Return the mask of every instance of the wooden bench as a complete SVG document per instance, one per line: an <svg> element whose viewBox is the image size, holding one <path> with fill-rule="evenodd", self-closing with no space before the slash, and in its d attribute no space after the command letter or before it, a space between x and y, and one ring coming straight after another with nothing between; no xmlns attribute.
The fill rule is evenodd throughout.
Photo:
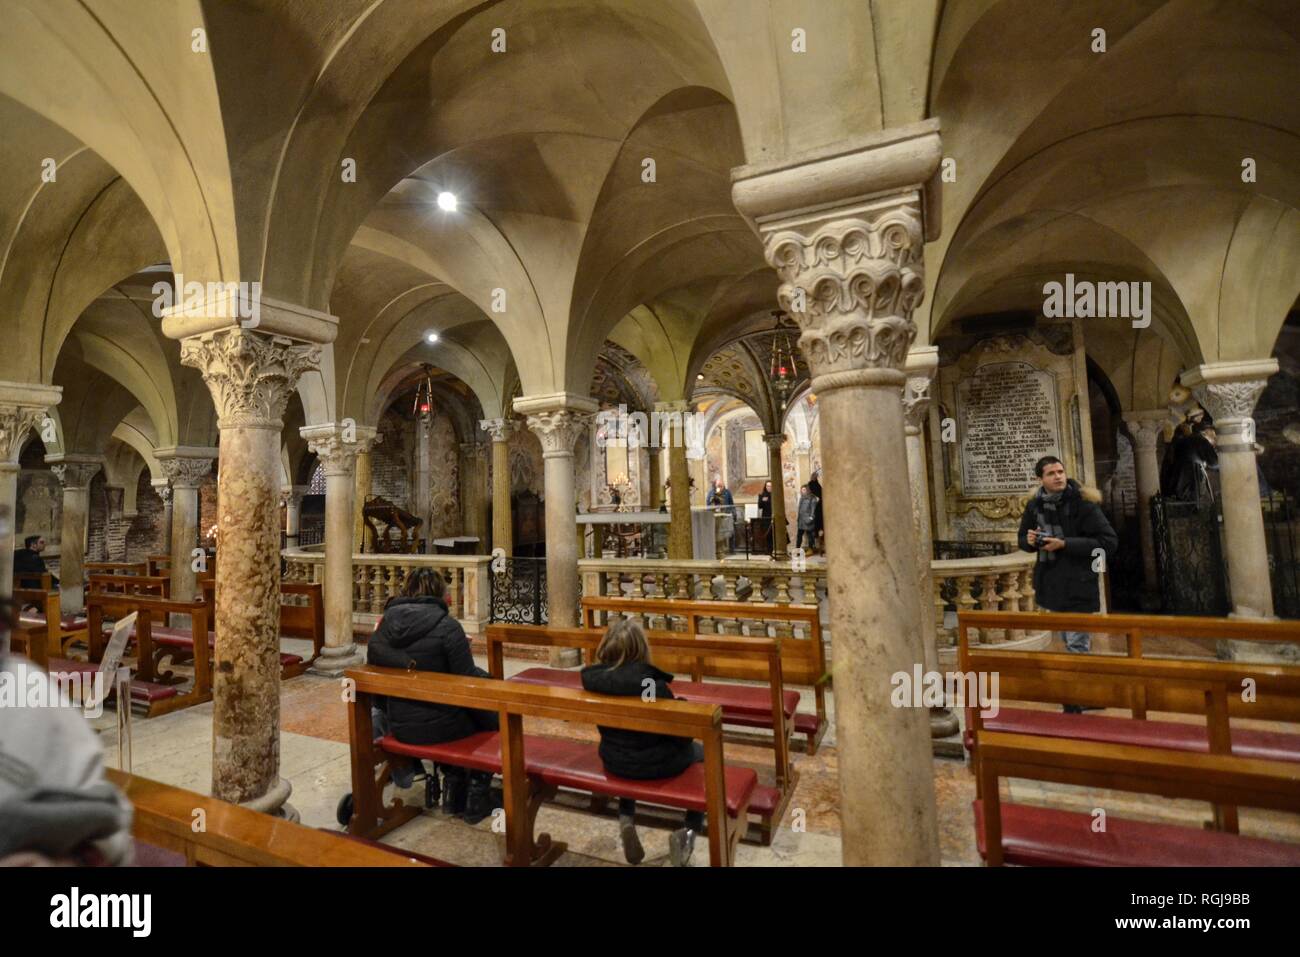
<svg viewBox="0 0 1300 957"><path fill-rule="evenodd" d="M740 659L766 661L766 687L675 680L670 687L676 699L721 706L724 726L741 716L744 726L754 727L753 717L764 718L774 735L764 742L773 748L775 787L757 785L749 806L762 844L769 845L775 825L781 820L797 780L789 759L790 721L798 705L798 694L783 690L779 639L724 636L688 636L675 632L648 632L653 661L657 664L666 652L706 653ZM507 644L582 649L587 662L591 664L603 633L587 629L543 626L492 624L485 631L489 674L504 680L504 649ZM582 688L580 671L537 667L527 669L511 677L512 681L553 687Z"/></svg>
<svg viewBox="0 0 1300 957"><path fill-rule="evenodd" d="M12 596L19 611L19 629L32 640L24 639L28 657L45 667L51 654L57 657L65 655L67 647L79 640L84 640L87 632L87 618L81 615L61 616L61 599L58 591L14 587ZM50 621L56 623L52 633L49 625ZM37 655L44 656L45 661L38 660ZM39 612L31 610L39 607Z"/></svg>
<svg viewBox="0 0 1300 957"><path fill-rule="evenodd" d="M601 614L651 615L664 617L667 630L672 632L671 622L678 618L684 622L686 635L706 637L700 622L717 618L787 622L805 625L808 638L784 637L780 648L784 686L812 687L816 713L795 712L792 719L792 732L804 736L806 753L815 754L827 728L825 691L831 680L826 665L818 606L741 601L696 601L684 599L632 597L584 596L582 600L583 625L588 628L602 627ZM765 665L757 661L694 655L687 653L665 653L659 666L666 670L689 674L692 681L700 681L705 675L752 680L764 680ZM766 719L759 716L751 726L761 727ZM733 716L728 723L744 724L740 716Z"/></svg>
<svg viewBox="0 0 1300 957"><path fill-rule="evenodd" d="M153 576L169 575L170 571L171 558L170 555L150 555L146 557L146 575Z"/></svg>
<svg viewBox="0 0 1300 957"><path fill-rule="evenodd" d="M137 864L171 864L193 866L312 866L378 867L449 866L444 862L411 852L285 821L210 797L109 768L106 776L133 804L132 832L137 842ZM202 812L205 827L195 830L196 812Z"/></svg>
<svg viewBox="0 0 1300 957"><path fill-rule="evenodd" d="M195 626L206 632L210 608L201 601L183 602L153 597L107 593L87 594L88 638L88 662L80 662L69 659L51 660L51 670L92 672L102 658L110 628L105 631L105 619L116 620L136 611L137 617L132 634L136 644L136 663L131 684L132 704L144 707L147 718L212 700L211 655L206 643L194 659L194 674L190 689L184 691L158 680L154 669L155 631L162 637L167 631L165 624L171 614L188 614Z"/></svg>
<svg viewBox="0 0 1300 957"><path fill-rule="evenodd" d="M421 810L397 800L385 807L381 798L394 754L502 774L506 824L506 865L550 865L566 846L534 831L537 812L562 787L605 797L627 797L661 806L706 812L711 865L731 866L757 778L754 770L724 765L720 707L681 701L644 702L637 698L616 698L567 689L442 674L365 666L345 672L357 692L349 708L354 803L349 832L373 839L417 816ZM700 739L706 759L672 779L641 781L616 778L605 773L594 742L571 741L523 734L523 717L561 720ZM375 695L500 712L501 732L483 732L440 745L405 745L390 736L376 742L371 717L372 699Z"/></svg>
<svg viewBox="0 0 1300 957"><path fill-rule="evenodd" d="M147 562L86 562L83 567L87 574L111 574L131 576L144 576L149 574Z"/></svg>
<svg viewBox="0 0 1300 957"><path fill-rule="evenodd" d="M980 737L981 797L974 802L977 844L988 865L1099 866L1300 866L1300 845L1178 825L1122 819L1107 813L1103 830L1095 828L1095 815L1001 801L999 779L1014 778L1206 801L1218 806L1244 806L1300 813L1300 765L1231 755L1177 752L1164 749L984 731Z"/></svg>

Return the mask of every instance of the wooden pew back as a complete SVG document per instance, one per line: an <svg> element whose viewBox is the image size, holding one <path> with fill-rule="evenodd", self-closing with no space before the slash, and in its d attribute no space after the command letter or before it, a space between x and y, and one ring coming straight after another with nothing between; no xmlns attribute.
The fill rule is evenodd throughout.
<svg viewBox="0 0 1300 957"><path fill-rule="evenodd" d="M59 592L35 589L13 588L12 595L16 612L20 612L23 607L33 605L41 609L45 617L44 624L20 622L11 634L11 648L22 653L42 668L48 669L51 654L58 656L62 650L61 608Z"/></svg>
<svg viewBox="0 0 1300 957"><path fill-rule="evenodd" d="M146 557L146 574L153 577L169 574L171 561L170 555L150 555Z"/></svg>
<svg viewBox="0 0 1300 957"><path fill-rule="evenodd" d="M152 630L154 625L166 626L170 614L190 615L191 633L197 636L206 635L210 629L212 607L201 601L186 602L147 596L116 593L88 593L86 597L89 653L90 662L98 663L102 659L105 643L103 624L106 618L116 620L136 611L135 638L138 650L137 675L141 680L152 681L154 664ZM212 686L211 652L206 640L195 640L193 644L194 666L194 682L190 692L170 700L163 710L192 705L211 698Z"/></svg>
<svg viewBox="0 0 1300 957"><path fill-rule="evenodd" d="M107 573L108 574L90 574L87 579L87 594L124 594L170 598L170 578L165 576L130 575Z"/></svg>
<svg viewBox="0 0 1300 957"><path fill-rule="evenodd" d="M148 574L148 562L104 562L86 562L83 567L88 574L115 574L120 575L143 576Z"/></svg>
<svg viewBox="0 0 1300 957"><path fill-rule="evenodd" d="M50 572L32 574L15 572L14 577L13 588L48 592L53 589L53 577Z"/></svg>
<svg viewBox="0 0 1300 957"><path fill-rule="evenodd" d="M319 583L293 582L281 581L280 632L281 636L310 639L313 643L313 658L320 655L324 640L323 586ZM307 604L288 603L283 600L284 596L305 596Z"/></svg>
<svg viewBox="0 0 1300 957"><path fill-rule="evenodd" d="M727 838L721 707L673 700L646 703L640 699L594 695L582 691L420 671L405 671L368 665L346 671L345 676L353 681L356 694L349 706L349 726L353 765L354 814L352 827L364 834L380 816L370 784L378 764L371 713L374 695L453 706L498 711L501 717L500 737L508 854L510 861L525 865L531 858L531 838L527 826L528 784L523 755L523 718L543 718L693 738L703 741L705 756L706 801L711 859L716 863L731 863Z"/></svg>
<svg viewBox="0 0 1300 957"><path fill-rule="evenodd" d="M184 855L189 866L387 866L416 867L428 866L395 848L387 850L362 843L332 833L281 820L233 804L113 769L106 769L107 778L124 793L134 807L132 833L139 841ZM203 812L205 827L197 831L194 827L196 809Z"/></svg>
<svg viewBox="0 0 1300 957"><path fill-rule="evenodd" d="M980 739L980 787L984 808L985 846L989 867L1003 864L999 778L1014 778L1206 801L1218 806L1244 806L1300 813L1300 765L1220 754L1207 754L997 732L983 732Z"/></svg>

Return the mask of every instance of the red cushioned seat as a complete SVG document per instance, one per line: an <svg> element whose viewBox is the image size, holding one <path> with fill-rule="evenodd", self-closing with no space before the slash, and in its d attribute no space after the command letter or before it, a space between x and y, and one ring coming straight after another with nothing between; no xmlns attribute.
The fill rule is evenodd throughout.
<svg viewBox="0 0 1300 957"><path fill-rule="evenodd" d="M151 637L154 643L159 646L181 649L192 650L193 642L190 632L169 628L156 627L151 629ZM280 656L280 664L284 667L300 664L304 660L301 656L282 652ZM208 643L210 648L215 648L215 636L214 632L209 632Z"/></svg>
<svg viewBox="0 0 1300 957"><path fill-rule="evenodd" d="M63 616L60 620L60 628L65 631L75 631L86 630L89 620L84 616L74 615ZM46 619L44 615L30 612L19 617L21 622L28 625L46 625Z"/></svg>
<svg viewBox="0 0 1300 957"><path fill-rule="evenodd" d="M1029 866L1078 866L1227 867L1300 866L1300 845L1175 825L1124 820L1108 815L1105 832L1094 832L1092 814L1002 802L1001 811L1005 863ZM986 856L983 823L983 801L973 801L978 850L982 857Z"/></svg>
<svg viewBox="0 0 1300 957"><path fill-rule="evenodd" d="M765 720L747 725L771 727L771 697L768 687L676 680L669 685L676 699L698 703L717 704L723 708L724 719L730 723L741 723L740 718L751 717ZM529 668L509 679L523 683L581 689L581 672L546 668ZM783 690L782 699L787 718L794 715L799 702L798 691Z"/></svg>
<svg viewBox="0 0 1300 957"><path fill-rule="evenodd" d="M1197 723L1144 720L1121 717L1026 709L1002 708L996 717L983 719L983 728L993 731L1092 741L1102 743L1127 744L1173 750L1209 753L1206 725ZM1300 734L1246 729L1231 729L1232 753L1237 756L1296 762L1300 762Z"/></svg>
<svg viewBox="0 0 1300 957"><path fill-rule="evenodd" d="M284 653L280 653L280 662L282 667L299 664L303 661L302 657L294 654Z"/></svg>
<svg viewBox="0 0 1300 957"><path fill-rule="evenodd" d="M548 784L616 797L625 797L690 810L705 811L704 764L696 763L675 778L643 781L620 778L606 774L594 744L524 735L525 771ZM388 735L381 740L380 747L387 752L463 766L476 770L499 772L501 768L498 732L481 732L460 740L436 745L407 745ZM748 802L757 785L757 776L751 768L725 767L727 812L736 817L741 806Z"/></svg>
<svg viewBox="0 0 1300 957"><path fill-rule="evenodd" d="M153 682L145 682L133 677L131 683L131 700L150 703L177 696L177 691L174 686L161 685ZM50 658L48 671L68 673L79 672L84 675L93 675L97 670L97 666L84 662L61 658ZM110 688L107 698L111 699L115 692Z"/></svg>
<svg viewBox="0 0 1300 957"><path fill-rule="evenodd" d="M757 785L754 789L750 799L749 811L763 817L769 817L774 814L781 800L781 793L779 789L773 786Z"/></svg>

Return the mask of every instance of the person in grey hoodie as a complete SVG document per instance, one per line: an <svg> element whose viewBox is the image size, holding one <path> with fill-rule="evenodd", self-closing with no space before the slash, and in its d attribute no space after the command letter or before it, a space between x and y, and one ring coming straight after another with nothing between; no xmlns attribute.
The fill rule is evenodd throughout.
<svg viewBox="0 0 1300 957"><path fill-rule="evenodd" d="M801 486L797 514L797 526L796 547L801 547L805 536L807 537L810 549L814 546L816 538L816 513L818 502L817 498L811 492L807 484Z"/></svg>
<svg viewBox="0 0 1300 957"><path fill-rule="evenodd" d="M101 742L63 687L33 663L20 656L0 653L0 683L10 687L0 687L0 866L43 864L75 865L80 864L123 865L132 863L131 804L105 777ZM38 705L28 694L35 682L46 682L45 702L58 702L60 706ZM0 628L10 628L14 616L11 602L1 612Z"/></svg>

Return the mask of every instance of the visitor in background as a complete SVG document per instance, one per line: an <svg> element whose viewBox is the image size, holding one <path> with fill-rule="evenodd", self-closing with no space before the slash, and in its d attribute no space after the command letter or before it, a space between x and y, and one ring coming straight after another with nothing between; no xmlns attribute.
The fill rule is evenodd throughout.
<svg viewBox="0 0 1300 957"><path fill-rule="evenodd" d="M813 551L824 550L824 545L819 541L824 529L823 490L820 481L821 469L816 469L808 485L809 490L815 501L815 507L813 533L810 540L813 544Z"/></svg>
<svg viewBox="0 0 1300 957"><path fill-rule="evenodd" d="M32 579L49 572L41 554L47 546L46 540L41 535L29 535L24 540L24 547L14 551L14 571L15 579L19 579L17 587L36 587L38 583L33 581L20 581L25 577ZM56 577L51 576L52 587L57 587L59 583Z"/></svg>
<svg viewBox="0 0 1300 957"><path fill-rule="evenodd" d="M28 659L0 651L0 681L13 681L19 690L17 704L4 706L0 718L0 866L49 865L123 865L131 863L133 845L131 834L132 806L105 777L102 749L98 737L62 688ZM26 706L35 677L50 683L41 697L49 701L61 697L63 707ZM7 634L15 625L14 602L0 599L0 628Z"/></svg>
<svg viewBox="0 0 1300 957"><path fill-rule="evenodd" d="M767 531L768 552L774 547L774 541L772 517L772 483L769 479L764 485L758 496L757 501L760 523Z"/></svg>
<svg viewBox="0 0 1300 957"><path fill-rule="evenodd" d="M649 660L649 646L641 626L629 618L619 618L609 626L596 651L596 664L585 667L581 673L583 688L590 692L627 697L639 697L653 684L655 701L674 699L669 686L673 676L653 666ZM635 780L650 780L677 777L693 764L704 760L702 745L693 739L646 732L600 727L599 755L608 774ZM692 853L695 839L704 822L704 812L687 811L683 828L673 831L669 841L670 861L675 866L686 866ZM618 806L620 835L626 860L635 866L645 857L635 826L636 801L620 797Z"/></svg>
<svg viewBox="0 0 1300 957"><path fill-rule="evenodd" d="M805 537L807 537L809 553L815 551L816 518L817 500L812 494L808 484L800 486L800 495L797 511L797 523L796 548L802 548Z"/></svg>
<svg viewBox="0 0 1300 957"><path fill-rule="evenodd" d="M408 574L403 595L389 600L378 627L368 643L367 661L376 666L478 677L491 677L474 663L469 640L460 624L450 615L445 596L446 584L437 571L423 567ZM478 732L499 730L497 712L394 698L383 703L384 717L393 735L402 743L420 745L437 744L464 738ZM474 825L491 814L491 773L443 765L442 799L444 808Z"/></svg>
<svg viewBox="0 0 1300 957"><path fill-rule="evenodd" d="M1068 479L1064 465L1055 456L1044 456L1036 462L1034 470L1041 487L1030 499L1022 516L1018 536L1019 548L1038 554L1034 572L1035 600L1040 609L1059 613L1095 613L1100 610L1099 569L1106 567L1116 551L1118 539L1100 507L1101 496L1098 490L1081 488L1074 480ZM1090 650L1090 633L1068 630L1064 635L1066 651L1087 654ZM1068 713L1080 713L1084 708L1067 703L1063 709ZM1096 562L1098 549L1104 554L1104 561Z"/></svg>

